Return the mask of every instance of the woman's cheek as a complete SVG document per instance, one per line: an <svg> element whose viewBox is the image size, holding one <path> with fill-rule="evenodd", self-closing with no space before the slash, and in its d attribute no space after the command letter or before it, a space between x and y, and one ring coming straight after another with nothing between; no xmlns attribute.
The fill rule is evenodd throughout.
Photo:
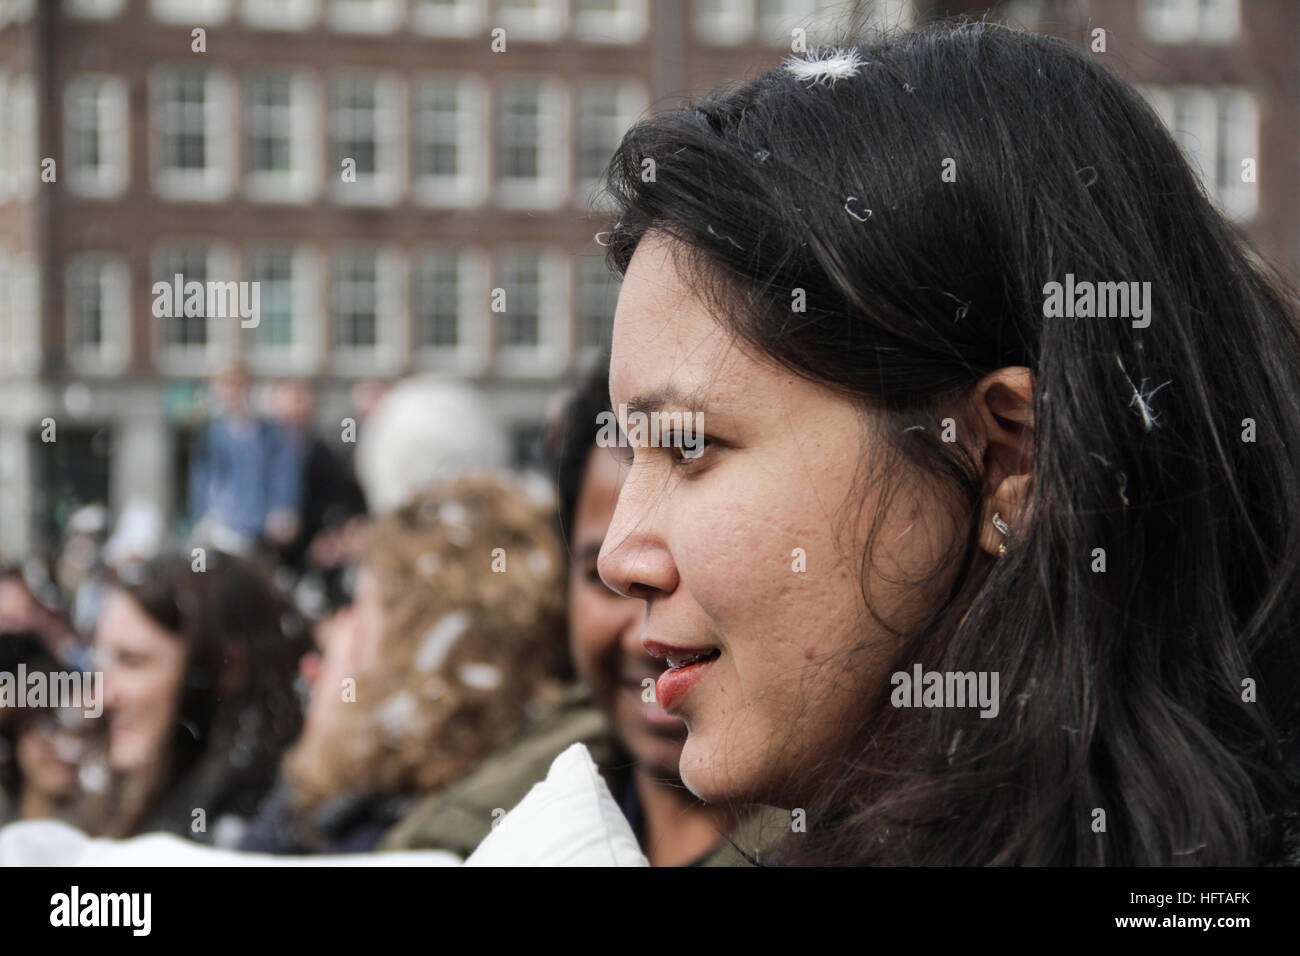
<svg viewBox="0 0 1300 956"><path fill-rule="evenodd" d="M675 520L671 546L676 567L682 583L701 603L725 603L729 597L745 594L760 563L763 534L761 515L755 512L740 491L722 486L715 493L693 497L689 507L681 510Z"/></svg>

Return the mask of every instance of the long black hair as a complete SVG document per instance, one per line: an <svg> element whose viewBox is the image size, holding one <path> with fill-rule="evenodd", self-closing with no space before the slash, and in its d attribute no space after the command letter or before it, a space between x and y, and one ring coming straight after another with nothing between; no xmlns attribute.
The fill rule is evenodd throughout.
<svg viewBox="0 0 1300 956"><path fill-rule="evenodd" d="M871 480L897 483L905 465L930 473L965 502L965 535L945 562L956 582L923 625L902 632L890 669L999 672L1002 715L984 720L968 709L895 709L887 692L866 696L857 732L780 856L788 862L935 864L1253 864L1286 859L1298 788L1286 765L1300 716L1300 346L1295 295L1215 208L1157 115L1118 75L1067 42L983 22L947 21L899 36L838 44L861 64L820 81L780 67L634 125L610 162L605 186L617 205L607 260L621 274L647 230L672 236L683 273L744 345L797 374L857 399L888 444ZM981 469L959 442L942 441L942 416L981 377L1006 366L1027 366L1033 374L1033 499L1000 561L980 551ZM1151 283L1150 319L1045 317L1045 284L1077 280Z"/></svg>

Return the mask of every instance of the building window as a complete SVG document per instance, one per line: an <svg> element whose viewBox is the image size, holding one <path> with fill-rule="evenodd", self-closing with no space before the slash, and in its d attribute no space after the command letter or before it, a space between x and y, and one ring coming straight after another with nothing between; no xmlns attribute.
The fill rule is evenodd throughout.
<svg viewBox="0 0 1300 956"><path fill-rule="evenodd" d="M1215 182L1220 204L1229 217L1239 220L1251 219L1256 213L1258 208L1259 114L1257 102L1253 94L1243 90L1223 90L1218 101L1216 142L1217 148ZM1254 175L1242 176L1249 164L1255 166Z"/></svg>
<svg viewBox="0 0 1300 956"><path fill-rule="evenodd" d="M424 251L412 261L411 296L413 320L413 343L420 365L425 368L471 374L481 370L487 327L484 317L485 298L481 291L486 285L484 264L481 257L463 249L439 248Z"/></svg>
<svg viewBox="0 0 1300 956"><path fill-rule="evenodd" d="M224 198L229 191L231 179L230 113L229 84L225 76L208 69L188 67L169 67L159 71L155 76L152 114L155 131L156 172L155 183L160 194L171 199L214 200Z"/></svg>
<svg viewBox="0 0 1300 956"><path fill-rule="evenodd" d="M1258 208L1258 185L1257 181L1259 152L1259 111L1255 96L1247 90L1225 87L1172 86L1147 88L1142 90L1169 128L1190 162L1202 178L1207 190L1228 217L1244 221L1254 216Z"/></svg>
<svg viewBox="0 0 1300 956"><path fill-rule="evenodd" d="M41 353L40 336L40 314L41 306L38 268L34 256L29 253L11 254L0 248L0 366L17 371L34 371L39 365Z"/></svg>
<svg viewBox="0 0 1300 956"><path fill-rule="evenodd" d="M38 144L35 103L35 88L30 74L22 74L15 77L7 84L0 81L0 180L0 195L15 195L22 198L33 196L37 183L41 159L38 154Z"/></svg>
<svg viewBox="0 0 1300 956"><path fill-rule="evenodd" d="M545 81L531 80L505 82L500 89L497 134L497 199L502 206L514 208L552 208L563 200L567 150L566 120L561 88Z"/></svg>
<svg viewBox="0 0 1300 956"><path fill-rule="evenodd" d="M315 115L314 88L309 77L282 71L252 74L246 82L244 108L245 188L251 198L267 201L303 201L311 197L316 190Z"/></svg>
<svg viewBox="0 0 1300 956"><path fill-rule="evenodd" d="M574 26L575 34L580 40L591 43L637 43L645 37L647 22L647 9L646 0L577 0Z"/></svg>
<svg viewBox="0 0 1300 956"><path fill-rule="evenodd" d="M916 20L916 10L912 0L874 0L867 8L866 25L868 29L897 31L911 27ZM828 9L834 15L838 9L832 4Z"/></svg>
<svg viewBox="0 0 1300 956"><path fill-rule="evenodd" d="M70 189L83 196L110 197L120 194L126 186L128 173L127 142L127 95L124 81L116 77L80 76L71 78L65 85L65 151Z"/></svg>
<svg viewBox="0 0 1300 956"><path fill-rule="evenodd" d="M537 349L541 343L541 255L533 254L513 254L503 264L503 284L506 306L501 322L501 344L508 349Z"/></svg>
<svg viewBox="0 0 1300 956"><path fill-rule="evenodd" d="M694 28L697 39L704 43L718 45L735 45L747 41L752 33L754 15L753 0L694 0Z"/></svg>
<svg viewBox="0 0 1300 956"><path fill-rule="evenodd" d="M412 0L411 19L413 29L418 33L448 36L472 36L483 28L487 4L479 0Z"/></svg>
<svg viewBox="0 0 1300 956"><path fill-rule="evenodd" d="M73 257L68 261L66 277L66 348L69 365L74 368L89 371L119 372L126 364L129 329L129 270L125 261L119 257L88 253Z"/></svg>
<svg viewBox="0 0 1300 956"><path fill-rule="evenodd" d="M317 19L317 0L242 0L242 14L244 22L253 27L271 29L301 30L309 27Z"/></svg>
<svg viewBox="0 0 1300 956"><path fill-rule="evenodd" d="M593 354L610 346L613 319L618 297L619 281L607 266L603 256L583 255L578 258L578 284L577 295L578 343L583 355L583 363L589 361Z"/></svg>
<svg viewBox="0 0 1300 956"><path fill-rule="evenodd" d="M623 81L589 81L580 86L576 114L578 149L576 174L579 197L587 201L594 199L606 166L623 135L646 106L646 96L640 84Z"/></svg>
<svg viewBox="0 0 1300 956"><path fill-rule="evenodd" d="M0 367L8 368L14 364L15 340L16 342L13 302L13 260L7 250L0 248Z"/></svg>
<svg viewBox="0 0 1300 956"><path fill-rule="evenodd" d="M816 19L819 5L818 0L756 0L756 32L760 41L769 45L789 47L792 41L792 31L796 28L804 28L807 41L811 42L817 25Z"/></svg>
<svg viewBox="0 0 1300 956"><path fill-rule="evenodd" d="M475 205L483 199L484 183L482 173L486 153L485 130L483 123L485 94L476 82L456 77L430 77L418 82L412 92L412 160L415 190L420 200L429 204L459 206Z"/></svg>
<svg viewBox="0 0 1300 956"><path fill-rule="evenodd" d="M401 311L404 305L400 291L400 265L394 256L373 247L357 247L345 248L336 254L331 272L331 310L335 364L358 371L390 369L397 365Z"/></svg>
<svg viewBox="0 0 1300 956"><path fill-rule="evenodd" d="M378 345L378 277L377 256L373 253L350 252L339 257L335 262L333 295L336 341L341 350L372 350Z"/></svg>
<svg viewBox="0 0 1300 956"><path fill-rule="evenodd" d="M494 22L505 29L508 38L535 41L552 41L559 38L565 30L567 0L498 0Z"/></svg>
<svg viewBox="0 0 1300 956"><path fill-rule="evenodd" d="M333 29L344 32L365 33L389 33L396 29L402 19L403 9L403 0L330 0L328 23Z"/></svg>
<svg viewBox="0 0 1300 956"><path fill-rule="evenodd" d="M466 305L460 254L454 250L440 250L426 253L415 262L412 278L416 345L420 348L438 351L457 350L464 344L461 317Z"/></svg>
<svg viewBox="0 0 1300 956"><path fill-rule="evenodd" d="M391 203L398 197L401 171L400 125L398 119L398 93L395 79L356 73L335 78L331 85L329 117L335 196L340 202Z"/></svg>
<svg viewBox="0 0 1300 956"><path fill-rule="evenodd" d="M258 283L259 324L249 331L251 338L250 358L254 366L265 371L306 370L315 360L316 335L310 321L315 316L315 271L310 253L305 249L287 244L258 244L247 251L244 273L246 281Z"/></svg>
<svg viewBox="0 0 1300 956"><path fill-rule="evenodd" d="M109 19L118 15L123 8L124 0L64 0L63 9L66 16L75 19Z"/></svg>
<svg viewBox="0 0 1300 956"><path fill-rule="evenodd" d="M222 22L229 14L229 0L151 0L150 7L155 18L163 21L188 25L202 25Z"/></svg>
<svg viewBox="0 0 1300 956"><path fill-rule="evenodd" d="M208 314L208 282L234 282L234 271L228 256L221 254L210 245L199 243L174 243L162 247L155 256L150 301L155 324L156 357L163 370L181 374L205 374L227 354L241 320L237 315L217 316ZM190 283L199 283L203 288L203 296L192 296L186 293Z"/></svg>
<svg viewBox="0 0 1300 956"><path fill-rule="evenodd" d="M5 202L14 186L13 143L9 128L10 117L9 100L9 83L4 73L0 71L0 203Z"/></svg>
<svg viewBox="0 0 1300 956"><path fill-rule="evenodd" d="M563 258L532 250L521 250L503 254L499 269L500 287L505 294L498 311L497 334L497 366L502 373L522 375L555 374L562 370L567 336L562 324L565 312L563 275L568 269L568 262Z"/></svg>
<svg viewBox="0 0 1300 956"><path fill-rule="evenodd" d="M1141 0L1139 19L1143 32L1153 40L1164 43L1220 43L1229 42L1237 38L1240 28L1239 0Z"/></svg>

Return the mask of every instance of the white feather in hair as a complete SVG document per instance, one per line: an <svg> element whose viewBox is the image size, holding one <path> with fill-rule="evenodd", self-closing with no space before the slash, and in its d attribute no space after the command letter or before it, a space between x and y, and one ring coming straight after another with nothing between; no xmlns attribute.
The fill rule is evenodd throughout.
<svg viewBox="0 0 1300 956"><path fill-rule="evenodd" d="M827 51L815 51L804 58L796 57L787 58L785 66L797 79L809 81L813 85L828 83L833 85L836 80L850 78L856 75L859 69L867 63L855 48L837 49Z"/></svg>

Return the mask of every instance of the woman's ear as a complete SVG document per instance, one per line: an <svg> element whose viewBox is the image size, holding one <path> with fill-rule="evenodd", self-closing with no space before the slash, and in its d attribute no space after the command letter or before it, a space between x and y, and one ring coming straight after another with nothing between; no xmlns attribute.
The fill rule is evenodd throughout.
<svg viewBox="0 0 1300 956"><path fill-rule="evenodd" d="M986 376L977 383L972 392L974 424L978 434L978 456L983 468L983 510L979 535L980 547L997 557L1001 545L1010 545L1029 510L1032 500L1034 429L1032 372L1022 365L1000 369ZM1008 531L1004 534L993 521L995 513Z"/></svg>

